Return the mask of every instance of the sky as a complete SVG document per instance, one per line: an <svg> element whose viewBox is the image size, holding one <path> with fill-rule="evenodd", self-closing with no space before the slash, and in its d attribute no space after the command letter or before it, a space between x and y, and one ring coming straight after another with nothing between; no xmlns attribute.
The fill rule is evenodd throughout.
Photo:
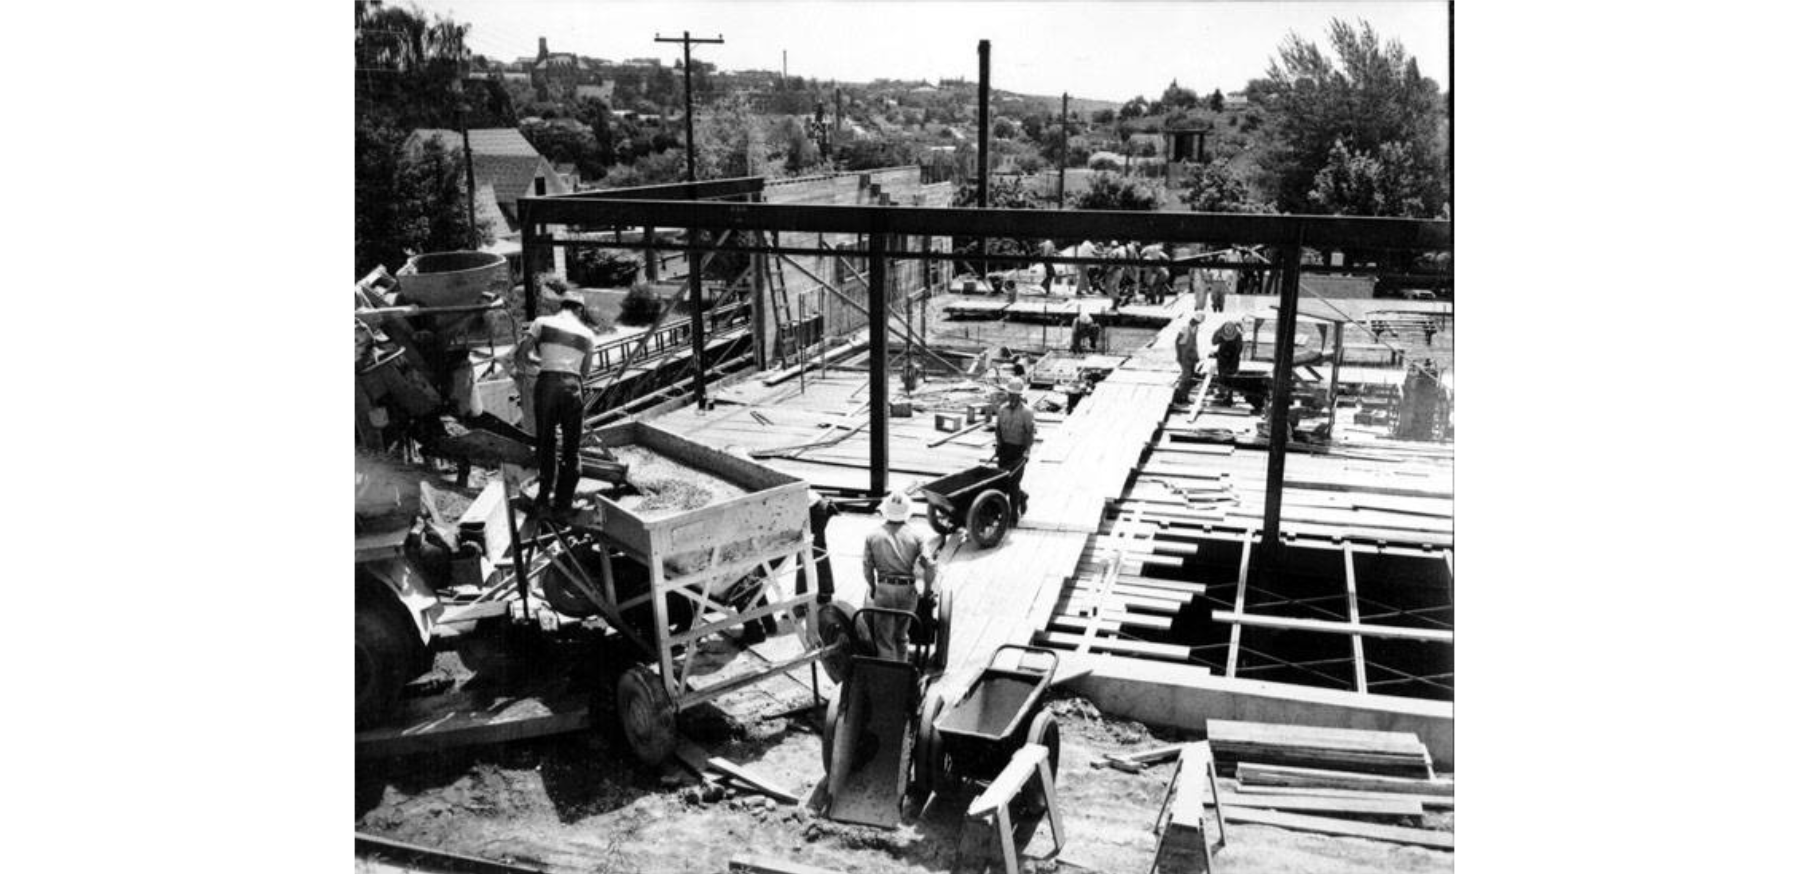
<svg viewBox="0 0 1808 874"><path fill-rule="evenodd" d="M421 9L471 24L468 42L476 53L503 60L535 55L538 37L546 36L550 49L616 60L632 57L678 58L682 46L654 43L654 36L722 36L726 44L695 46L695 56L726 70L779 69L786 51L791 75L845 81L977 78L977 42L991 40L992 87L1013 92L1124 101L1140 94L1154 99L1172 79L1199 92L1240 90L1248 80L1260 77L1290 30L1328 49L1328 25L1334 18L1369 21L1383 38L1398 38L1425 75L1447 85L1450 56L1447 4L1433 0L1401 2L1023 2L918 2L858 0L835 2L579 2L556 0L414 0Z"/></svg>

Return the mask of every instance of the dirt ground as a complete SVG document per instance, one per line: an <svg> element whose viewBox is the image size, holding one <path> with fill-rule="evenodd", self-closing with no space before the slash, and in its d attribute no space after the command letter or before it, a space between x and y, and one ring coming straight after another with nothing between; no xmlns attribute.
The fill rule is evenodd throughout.
<svg viewBox="0 0 1808 874"><path fill-rule="evenodd" d="M712 801L682 769L652 770L633 761L619 738L603 731L358 766L356 826L360 831L441 849L568 872L725 872L731 857L745 854L851 872L883 874L960 871L1000 870L984 833L961 828L969 793L936 798L894 831L838 824L757 796L730 793ZM1027 871L1147 872L1156 850L1152 827L1174 766L1168 763L1134 774L1094 766L1103 754L1146 748L1182 738L1153 735L1139 724L1104 718L1084 698L1053 701L1062 731L1058 798L1068 837L1057 859L1047 859L1053 844L1044 824L1025 847ZM1370 841L1298 833L1270 827L1233 824L1213 867L1219 872L1449 872L1454 867L1454 853ZM685 719L684 730L700 744L806 799L823 772L815 716L803 713L742 726L708 716ZM1454 813L1427 817L1429 827L1454 830Z"/></svg>

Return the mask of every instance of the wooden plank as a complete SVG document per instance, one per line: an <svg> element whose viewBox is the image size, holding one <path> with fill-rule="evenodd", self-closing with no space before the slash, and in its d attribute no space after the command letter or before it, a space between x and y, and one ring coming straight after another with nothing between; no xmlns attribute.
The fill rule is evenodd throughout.
<svg viewBox="0 0 1808 874"><path fill-rule="evenodd" d="M702 776L707 776L709 770L714 770L782 803L790 805L800 804L803 798L774 785L741 767L720 757L710 756L693 742L681 737L678 742L676 753L682 761Z"/></svg>
<svg viewBox="0 0 1808 874"><path fill-rule="evenodd" d="M1290 766L1244 763L1237 765L1237 780L1245 786L1274 786L1345 789L1354 790L1454 797L1454 781L1440 778L1426 779L1396 777Z"/></svg>
<svg viewBox="0 0 1808 874"><path fill-rule="evenodd" d="M1347 609L1351 624L1361 624L1356 588L1356 581L1353 563L1353 555L1346 542L1343 552L1343 565L1347 599ZM1351 633L1350 638L1357 692L1366 694L1368 690L1366 664L1362 635Z"/></svg>
<svg viewBox="0 0 1808 874"><path fill-rule="evenodd" d="M1354 837L1441 849L1455 850L1454 833L1386 825L1276 811L1227 806L1222 809L1224 818L1231 822L1274 826L1299 831L1345 837Z"/></svg>
<svg viewBox="0 0 1808 874"><path fill-rule="evenodd" d="M1090 644L1094 650L1146 656L1181 662L1189 662L1191 654L1190 647L1127 640L1116 638L1096 638ZM1079 634L1060 632L1042 632L1036 636L1041 641L1071 648L1077 646L1084 637Z"/></svg>
<svg viewBox="0 0 1808 874"><path fill-rule="evenodd" d="M1215 743L1265 744L1363 752L1390 753L1416 757L1424 751L1424 745L1414 733L1396 732L1209 719L1206 723L1207 736Z"/></svg>
<svg viewBox="0 0 1808 874"><path fill-rule="evenodd" d="M1228 789L1221 789L1220 803L1228 807L1239 807L1335 814L1351 814L1369 816L1399 816L1420 817L1424 816L1424 807L1416 801L1400 796L1380 796L1367 798L1257 793L1247 794Z"/></svg>
<svg viewBox="0 0 1808 874"><path fill-rule="evenodd" d="M1394 797L1413 800L1426 809L1455 809L1456 803L1453 796L1424 795L1407 793L1375 792L1361 790L1298 786L1240 785L1237 791L1247 795L1259 795L1263 794L1363 799L1379 797Z"/></svg>
<svg viewBox="0 0 1808 874"><path fill-rule="evenodd" d="M1253 532L1245 531L1242 540L1242 546L1235 599L1234 614L1243 615L1246 600L1246 593L1253 543ZM1242 624L1238 623L1232 627L1225 671L1226 677L1235 678L1241 641Z"/></svg>
<svg viewBox="0 0 1808 874"><path fill-rule="evenodd" d="M730 859L729 868L730 874L843 874L834 870L793 862L768 858L737 855Z"/></svg>
<svg viewBox="0 0 1808 874"><path fill-rule="evenodd" d="M1212 617L1214 621L1261 627L1343 634L1357 634L1367 637L1412 640L1450 644L1454 643L1454 631L1363 624L1249 614L1236 611L1214 611Z"/></svg>

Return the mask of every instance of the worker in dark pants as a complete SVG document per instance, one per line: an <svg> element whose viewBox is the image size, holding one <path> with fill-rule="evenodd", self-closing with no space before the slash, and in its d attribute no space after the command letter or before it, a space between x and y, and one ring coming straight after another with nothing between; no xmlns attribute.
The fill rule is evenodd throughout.
<svg viewBox="0 0 1808 874"><path fill-rule="evenodd" d="M1050 294L1055 277L1055 268L1050 259L1058 253L1054 241L1044 239L1039 246L1039 253L1042 259L1044 270L1041 285L1045 295Z"/></svg>
<svg viewBox="0 0 1808 874"><path fill-rule="evenodd" d="M586 303L580 293L571 290L561 296L557 313L536 319L528 329L529 362L540 369L533 392L540 481L534 507L539 512L550 510L556 514L569 513L579 477L579 446L583 425L582 381L588 374L596 338L580 316Z"/></svg>
<svg viewBox="0 0 1808 874"><path fill-rule="evenodd" d="M868 587L866 607L887 609L916 614L920 595L934 587L937 567L921 535L907 524L911 514L911 498L901 490L894 490L880 503L881 526L866 536L863 553L863 574ZM895 616L878 616L872 618L872 642L877 657L901 661L905 659L909 627L907 621ZM923 586L919 591L916 580L920 569Z"/></svg>
<svg viewBox="0 0 1808 874"><path fill-rule="evenodd" d="M995 424L996 452L999 468L1012 472L1010 480L1017 517L1021 518L1027 511L1027 493L1020 487L1029 452L1034 441L1036 428L1033 411L1024 403L1025 384L1022 379L1012 378L1007 382L1005 403L998 410Z"/></svg>
<svg viewBox="0 0 1808 874"><path fill-rule="evenodd" d="M1212 337L1215 372L1213 381L1217 389L1220 403L1230 403L1234 401L1234 395L1228 384L1228 379L1239 371L1244 343L1240 321L1229 321L1220 326Z"/></svg>

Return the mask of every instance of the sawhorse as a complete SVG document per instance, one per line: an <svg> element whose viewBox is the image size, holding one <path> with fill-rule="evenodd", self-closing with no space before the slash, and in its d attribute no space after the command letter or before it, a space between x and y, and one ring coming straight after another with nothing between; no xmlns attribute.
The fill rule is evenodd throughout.
<svg viewBox="0 0 1808 874"><path fill-rule="evenodd" d="M1226 846L1226 830L1220 803L1213 756L1208 742L1201 741L1184 746L1180 751L1179 762L1156 821L1157 850L1150 874L1177 874L1202 870L1212 874L1212 854ZM1207 846L1203 835L1205 801L1203 790L1209 785L1211 794L1210 805L1217 816L1218 840Z"/></svg>
<svg viewBox="0 0 1808 874"><path fill-rule="evenodd" d="M981 795L973 800L967 811L967 821L994 829L999 839L1005 874L1018 874L1019 868L1014 828L1008 807L1023 790L1032 777L1039 781L1036 791L1040 793L1054 842L1051 858L1059 852L1064 843L1064 834L1054 790L1055 784L1048 760L1048 749L1042 745L1031 743L1018 750L1007 765Z"/></svg>

